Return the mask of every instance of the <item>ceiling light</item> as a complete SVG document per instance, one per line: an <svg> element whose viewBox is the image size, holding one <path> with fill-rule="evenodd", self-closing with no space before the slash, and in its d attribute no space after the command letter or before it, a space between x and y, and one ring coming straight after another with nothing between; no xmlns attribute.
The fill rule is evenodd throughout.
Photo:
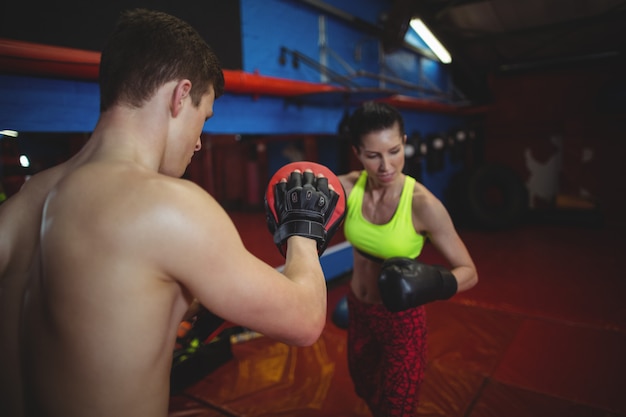
<svg viewBox="0 0 626 417"><path fill-rule="evenodd" d="M412 19L410 22L410 26L433 52L442 63L447 64L451 62L451 57L449 53L446 49L432 33L420 19Z"/></svg>
<svg viewBox="0 0 626 417"><path fill-rule="evenodd" d="M8 130L4 129L6 130L0 130L0 135L13 137L17 137L18 136L18 132L13 130Z"/></svg>

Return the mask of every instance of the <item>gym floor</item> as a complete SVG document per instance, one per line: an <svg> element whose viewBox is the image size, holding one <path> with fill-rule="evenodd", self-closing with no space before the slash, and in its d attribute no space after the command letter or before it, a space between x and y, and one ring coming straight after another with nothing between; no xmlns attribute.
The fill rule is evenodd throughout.
<svg viewBox="0 0 626 417"><path fill-rule="evenodd" d="M416 416L476 417L497 416L516 417L520 416L625 417L626 410L626 278L622 268L625 245L623 228L533 222L510 230L493 232L469 230L459 230L477 265L480 281L476 287L449 300L427 305L429 337L428 366ZM215 370L171 398L170 417L269 416L292 417L349 417L370 416L365 404L355 395L347 370L346 353L346 333L330 320L335 306L347 290L349 275L329 281L328 323L318 342L307 348L290 347L262 336L232 344L232 357ZM231 213L247 248L275 267L283 263L272 244L261 213ZM441 262L431 246L427 246L421 258L427 262Z"/></svg>

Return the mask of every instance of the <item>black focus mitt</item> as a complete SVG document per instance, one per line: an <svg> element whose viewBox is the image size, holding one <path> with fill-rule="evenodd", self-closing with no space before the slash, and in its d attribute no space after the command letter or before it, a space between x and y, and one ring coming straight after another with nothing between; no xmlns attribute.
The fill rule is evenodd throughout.
<svg viewBox="0 0 626 417"><path fill-rule="evenodd" d="M388 310L396 312L419 306L437 300L443 300L452 297L457 291L457 280L451 272L442 267L428 265L409 258L396 257L387 259L383 263L381 273L378 280L378 285L383 303Z"/></svg>
<svg viewBox="0 0 626 417"><path fill-rule="evenodd" d="M275 173L270 180L265 196L266 216L268 227L281 254L286 257L286 244L288 238L295 235L317 240L318 255L321 256L335 232L341 224L345 216L346 197L342 186L336 175L326 167L316 163L304 161L287 164Z"/></svg>

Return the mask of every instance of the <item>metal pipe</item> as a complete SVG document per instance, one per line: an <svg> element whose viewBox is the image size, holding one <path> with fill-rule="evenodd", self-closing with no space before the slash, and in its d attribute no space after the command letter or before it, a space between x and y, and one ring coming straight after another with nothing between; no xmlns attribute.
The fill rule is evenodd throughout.
<svg viewBox="0 0 626 417"><path fill-rule="evenodd" d="M98 71L101 54L98 52L46 45L0 38L0 73L41 76L68 79L95 81L98 77ZM330 93L344 92L348 94L359 91L345 87L265 76L254 73L249 73L239 70L224 70L226 92L236 94L245 94L275 96L280 97L292 97L309 94ZM462 108L453 105L440 103L433 101L398 95L383 100L391 103L399 108L448 113L465 114L469 111L484 112L484 108Z"/></svg>

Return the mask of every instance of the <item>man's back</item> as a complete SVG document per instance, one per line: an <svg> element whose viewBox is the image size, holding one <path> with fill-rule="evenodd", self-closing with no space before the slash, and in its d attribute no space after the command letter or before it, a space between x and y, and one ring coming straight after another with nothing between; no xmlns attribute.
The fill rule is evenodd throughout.
<svg viewBox="0 0 626 417"><path fill-rule="evenodd" d="M38 245L41 214L47 191L59 176L60 167L36 178L24 186L23 190L0 207L0 228L1 232L0 245L0 366L3 370L0 374L0 415L22 415L23 397L22 387L23 381L20 367L22 346L20 342L21 309L26 289L28 272L34 267L33 262Z"/></svg>
<svg viewBox="0 0 626 417"><path fill-rule="evenodd" d="M182 316L188 300L177 283L162 273L154 259L147 259L151 242L156 240L149 230L162 205L150 201L150 195L163 195L161 186L178 181L125 164L91 163L74 170L65 165L33 178L17 196L2 207L0 225L3 230L2 251L1 335L3 342L0 358L2 373L2 415L61 415L65 416L88 415L95 409L104 415L156 416L167 408L169 367L178 323L174 318ZM24 390L15 397L15 386L21 386ZM28 404L29 410L20 411L21 404ZM10 399L3 397L12 391Z"/></svg>

